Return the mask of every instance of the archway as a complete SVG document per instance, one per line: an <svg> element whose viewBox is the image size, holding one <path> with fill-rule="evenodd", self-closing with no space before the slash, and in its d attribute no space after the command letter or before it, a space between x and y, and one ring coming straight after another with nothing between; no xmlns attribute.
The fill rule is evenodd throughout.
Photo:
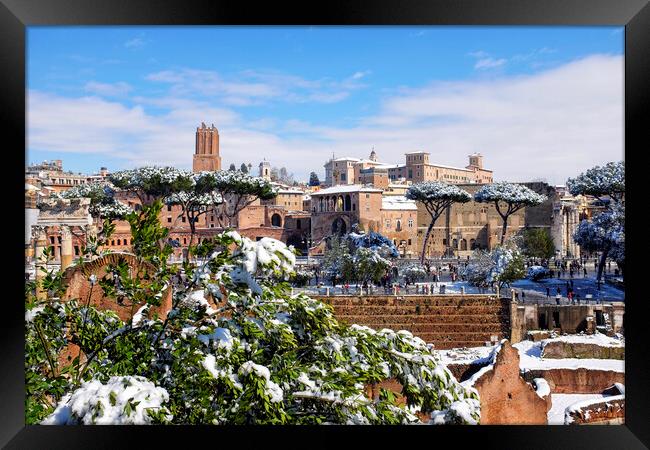
<svg viewBox="0 0 650 450"><path fill-rule="evenodd" d="M344 210L347 211L351 211L351 198L349 194L348 193L345 197L344 206Z"/></svg>
<svg viewBox="0 0 650 450"><path fill-rule="evenodd" d="M347 226L344 220L340 217L337 217L332 224L332 234L335 235L341 235L345 234L347 230Z"/></svg>
<svg viewBox="0 0 650 450"><path fill-rule="evenodd" d="M272 226L280 227L282 223L282 220L280 215L276 213L274 214L273 214L271 218L271 222Z"/></svg>
<svg viewBox="0 0 650 450"><path fill-rule="evenodd" d="M467 250L467 243L466 239L462 239L460 243L460 250Z"/></svg>

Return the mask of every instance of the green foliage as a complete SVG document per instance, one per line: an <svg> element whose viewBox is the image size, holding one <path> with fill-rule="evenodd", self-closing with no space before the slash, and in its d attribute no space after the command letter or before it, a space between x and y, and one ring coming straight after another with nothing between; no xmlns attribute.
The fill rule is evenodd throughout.
<svg viewBox="0 0 650 450"><path fill-rule="evenodd" d="M542 258L547 259L553 257L555 253L555 246L549 230L540 228L530 228L522 231L523 240L522 245L523 254L529 257Z"/></svg>
<svg viewBox="0 0 650 450"><path fill-rule="evenodd" d="M157 219L161 205L158 201L129 216L136 256L151 269L131 272L123 260L113 264L99 286L111 295L121 295L134 306L144 306L125 323L114 313L88 307L89 298L61 303L51 296L39 303L26 288L26 341L27 423L103 423L113 417L119 423L225 424L417 423L416 410L431 412L437 421L475 423L479 420L479 403L476 391L462 387L432 352L432 348L406 331L376 330L337 322L331 307L304 295L292 295L287 281L294 274L295 255L281 243L267 238L255 243L231 231L218 235L212 241L199 244L194 251L208 259L203 264L184 262L185 281L173 287L171 311L164 318L152 317L147 305L157 305L157 298L173 271L165 265L168 249ZM396 406L396 397L385 392L376 400L366 398L363 386L393 377L402 384L407 407ZM71 343L79 347L67 361L59 362L60 353Z"/></svg>
<svg viewBox="0 0 650 450"><path fill-rule="evenodd" d="M518 252L514 252L511 260L505 269L497 278L500 287L507 286L518 280L526 277L525 263L522 255Z"/></svg>

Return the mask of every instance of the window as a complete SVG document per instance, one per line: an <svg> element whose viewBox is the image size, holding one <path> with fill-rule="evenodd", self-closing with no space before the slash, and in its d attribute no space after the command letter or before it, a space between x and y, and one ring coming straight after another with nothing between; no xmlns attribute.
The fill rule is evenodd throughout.
<svg viewBox="0 0 650 450"><path fill-rule="evenodd" d="M412 243L411 239L408 239L408 244L409 246L413 244Z"/></svg>
<svg viewBox="0 0 650 450"><path fill-rule="evenodd" d="M346 176L345 174L341 174L340 176L340 180L342 181L346 181Z"/></svg>
<svg viewBox="0 0 650 450"><path fill-rule="evenodd" d="M186 217L184 216L182 216L182 222L185 223L186 221Z"/></svg>
<svg viewBox="0 0 650 450"><path fill-rule="evenodd" d="M111 240L111 246L115 246L115 240Z"/></svg>
<svg viewBox="0 0 650 450"><path fill-rule="evenodd" d="M390 228L391 224L391 220L390 219L386 219L386 228Z"/></svg>
<svg viewBox="0 0 650 450"><path fill-rule="evenodd" d="M167 223L171 223L172 221L171 217L167 217Z"/></svg>
<svg viewBox="0 0 650 450"><path fill-rule="evenodd" d="M296 221L296 227L297 229L301 229L301 221L302 220L298 219Z"/></svg>
<svg viewBox="0 0 650 450"><path fill-rule="evenodd" d="M79 246L74 246L75 255L77 256L81 253L80 252Z"/></svg>
<svg viewBox="0 0 650 450"><path fill-rule="evenodd" d="M396 231L401 231L402 229L401 224L401 220L397 220L396 223Z"/></svg>
<svg viewBox="0 0 650 450"><path fill-rule="evenodd" d="M117 245L121 245L121 239L117 239Z"/></svg>
<svg viewBox="0 0 650 450"><path fill-rule="evenodd" d="M183 238L183 244L186 245L187 243L187 239L185 238Z"/></svg>
<svg viewBox="0 0 650 450"><path fill-rule="evenodd" d="M52 244L54 244L55 239L52 235L50 238L51 245Z"/></svg>
<svg viewBox="0 0 650 450"><path fill-rule="evenodd" d="M172 205L167 205L167 211L170 212L172 211Z"/></svg>
<svg viewBox="0 0 650 450"><path fill-rule="evenodd" d="M411 218L409 218L408 223L408 227L411 228L413 227L413 219Z"/></svg>
<svg viewBox="0 0 650 450"><path fill-rule="evenodd" d="M61 236L59 236L58 238L57 236L58 244L61 244L62 240Z"/></svg>
<svg viewBox="0 0 650 450"><path fill-rule="evenodd" d="M128 245L128 239L124 239L124 245Z"/></svg>

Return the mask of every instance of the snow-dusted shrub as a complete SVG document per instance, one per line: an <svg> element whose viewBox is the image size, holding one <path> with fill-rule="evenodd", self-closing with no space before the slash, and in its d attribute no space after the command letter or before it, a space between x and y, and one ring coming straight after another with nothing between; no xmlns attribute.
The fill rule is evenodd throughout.
<svg viewBox="0 0 650 450"><path fill-rule="evenodd" d="M474 257L470 263L461 271L461 275L472 284L479 287L489 287L495 285L502 287L524 277L525 276L523 259L517 249L500 246L493 250L492 252L480 251L475 252Z"/></svg>
<svg viewBox="0 0 650 450"><path fill-rule="evenodd" d="M43 310L31 314L27 327L27 423L131 423L217 424L417 423L416 411L430 413L434 423L478 423L480 405L476 391L459 384L426 343L406 331L378 330L337 322L331 307L302 294L293 296L286 280L293 274L294 253L280 242L269 239L254 242L233 232L223 232L212 242L200 243L199 250L207 259L201 264L184 263L186 281L172 287L173 308L165 317L158 317L139 307L136 320L120 321L114 313L102 312L73 301L56 309L27 295L28 311L43 306ZM394 397L383 392L377 400L367 399L365 386L392 377L402 384L407 407L396 406ZM164 263L165 246L156 257L156 246L141 242L134 246L144 252L140 255L156 267L155 277L166 279L176 270ZM144 207L139 221L145 223L133 239L158 241L155 218L160 206L160 202ZM129 286L140 281L125 275L119 277L127 304L138 299L155 305L154 294ZM71 341L79 346L82 356L61 367L56 355ZM137 388L119 390L120 381L129 379Z"/></svg>
<svg viewBox="0 0 650 450"><path fill-rule="evenodd" d="M391 240L379 233L373 232L366 233L357 231L352 231L343 238L347 241L351 248L351 252L353 253L358 249L363 248L370 249L378 253L382 256L388 258L388 257L395 258L399 257L399 252Z"/></svg>
<svg viewBox="0 0 650 450"><path fill-rule="evenodd" d="M411 280L418 280L422 279L427 276L427 271L422 265L413 263L414 264L409 264L400 269L400 273L402 276Z"/></svg>
<svg viewBox="0 0 650 450"><path fill-rule="evenodd" d="M152 423L152 417L164 418L165 421L170 420L171 416L163 405L170 398L165 389L156 386L145 378L137 376L125 376L123 377L111 377L106 384L98 380L92 380L82 383L80 387L71 393L64 396L53 413L40 423L47 425L125 425L132 424L139 425Z"/></svg>
<svg viewBox="0 0 650 450"><path fill-rule="evenodd" d="M537 281L550 276L550 271L548 268L541 266L532 266L528 268L526 277L534 281Z"/></svg>

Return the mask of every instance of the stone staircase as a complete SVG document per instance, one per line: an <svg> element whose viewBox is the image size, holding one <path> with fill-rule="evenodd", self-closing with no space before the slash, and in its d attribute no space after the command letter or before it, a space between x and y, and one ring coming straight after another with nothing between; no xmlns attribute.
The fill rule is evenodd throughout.
<svg viewBox="0 0 650 450"><path fill-rule="evenodd" d="M389 328L395 330L408 330L425 341L433 344L440 349L483 346L488 342L510 337L510 299L501 299L488 295L465 295L447 294L443 295L374 296L312 296L332 306L337 319L346 323L363 325L376 329Z"/></svg>

